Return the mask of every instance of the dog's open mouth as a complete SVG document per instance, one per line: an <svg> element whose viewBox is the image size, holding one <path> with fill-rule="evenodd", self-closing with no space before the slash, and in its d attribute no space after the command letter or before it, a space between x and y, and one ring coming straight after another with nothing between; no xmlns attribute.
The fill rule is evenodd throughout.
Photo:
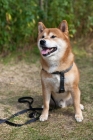
<svg viewBox="0 0 93 140"><path fill-rule="evenodd" d="M49 55L57 50L57 47L48 48L46 47L42 47L42 49L41 53L44 57L45 56Z"/></svg>

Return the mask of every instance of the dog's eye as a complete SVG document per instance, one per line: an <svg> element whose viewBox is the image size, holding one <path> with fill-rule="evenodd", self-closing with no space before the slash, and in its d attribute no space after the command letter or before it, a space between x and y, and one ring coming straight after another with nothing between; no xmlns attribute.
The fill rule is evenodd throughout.
<svg viewBox="0 0 93 140"><path fill-rule="evenodd" d="M44 38L44 35L41 37Z"/></svg>
<svg viewBox="0 0 93 140"><path fill-rule="evenodd" d="M55 38L57 36L52 35L51 38Z"/></svg>

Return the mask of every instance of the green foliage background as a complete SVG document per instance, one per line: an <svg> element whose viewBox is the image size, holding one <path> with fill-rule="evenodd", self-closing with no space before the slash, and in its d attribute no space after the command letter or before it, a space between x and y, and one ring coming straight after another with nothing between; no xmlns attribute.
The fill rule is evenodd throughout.
<svg viewBox="0 0 93 140"><path fill-rule="evenodd" d="M13 51L17 49L21 46L25 46L23 45L28 44L35 42L37 37L37 27L38 21L40 21L44 22L47 27L58 27L59 23L63 20L65 19L68 21L70 34L71 37L76 37L74 36L81 37L82 35L86 35L93 32L93 0L46 0L0 0L0 52L9 51Z"/></svg>

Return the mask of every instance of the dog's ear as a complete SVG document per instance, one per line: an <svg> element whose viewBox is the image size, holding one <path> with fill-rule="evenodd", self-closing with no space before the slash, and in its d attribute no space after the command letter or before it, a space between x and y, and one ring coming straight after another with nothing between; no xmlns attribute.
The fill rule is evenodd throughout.
<svg viewBox="0 0 93 140"><path fill-rule="evenodd" d="M63 20L59 26L59 28L62 32L67 34L68 36L68 25L66 20Z"/></svg>
<svg viewBox="0 0 93 140"><path fill-rule="evenodd" d="M43 32L46 27L45 26L42 22L39 22L38 25L38 32L39 34Z"/></svg>

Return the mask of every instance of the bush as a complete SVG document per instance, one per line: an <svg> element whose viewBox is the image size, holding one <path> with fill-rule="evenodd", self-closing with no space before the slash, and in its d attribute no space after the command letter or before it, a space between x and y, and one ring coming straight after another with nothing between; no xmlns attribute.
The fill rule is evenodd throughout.
<svg viewBox="0 0 93 140"><path fill-rule="evenodd" d="M85 35L90 32L93 32L93 0L88 1L86 0L79 1L77 0L0 0L0 47L0 52L7 51L13 51L20 47L20 46L24 46L27 43L31 43L35 41L36 41L37 35L37 25L38 21L40 21L44 22L47 27L58 27L59 23L64 19L68 20L70 35L71 37Z"/></svg>
<svg viewBox="0 0 93 140"><path fill-rule="evenodd" d="M12 51L16 49L22 43L24 43L30 40L30 37L32 41L34 40L37 34L37 31L35 31L35 28L38 17L37 14L38 16L37 6L35 2L31 0L1 0L0 5L1 12L0 13L0 25L1 29L0 34L0 51L8 50Z"/></svg>
<svg viewBox="0 0 93 140"><path fill-rule="evenodd" d="M93 0L88 1L86 0L80 0L82 1L74 0L54 0L50 2L48 8L49 6L48 11L49 9L48 15L49 17L48 18L49 22L48 23L55 27L57 27L62 20L65 19L68 21L69 25L70 36L72 37L77 36L82 37L80 36L85 35L90 32L93 32Z"/></svg>

